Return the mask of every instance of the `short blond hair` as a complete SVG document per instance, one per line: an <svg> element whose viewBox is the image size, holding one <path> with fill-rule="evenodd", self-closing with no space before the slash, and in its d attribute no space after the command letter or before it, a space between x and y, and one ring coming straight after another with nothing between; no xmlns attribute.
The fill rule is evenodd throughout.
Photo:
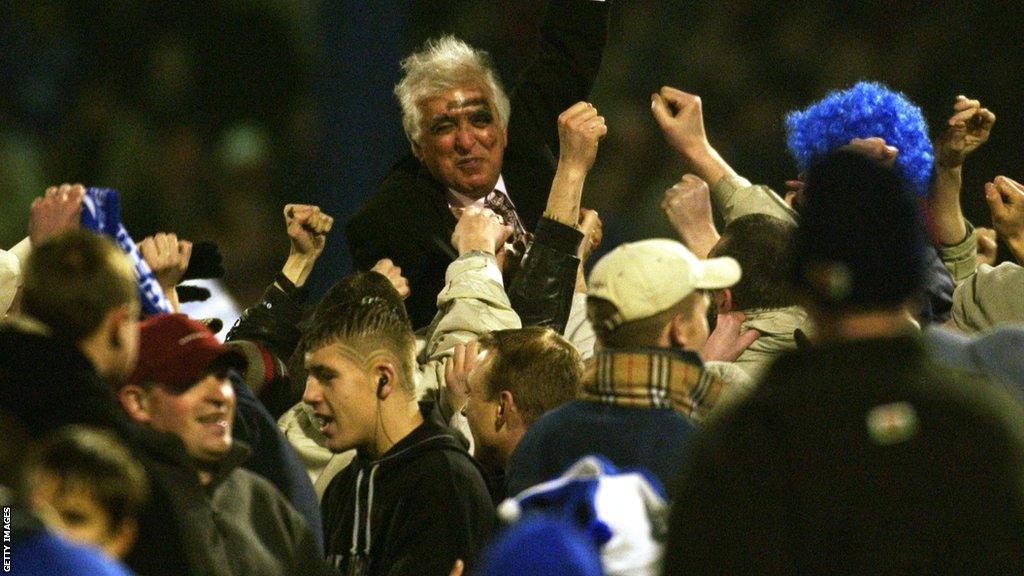
<svg viewBox="0 0 1024 576"><path fill-rule="evenodd" d="M138 302L138 293L132 266L126 255L110 240L94 232L82 229L65 231L35 248L29 257L24 270L21 311L47 325L55 335L77 342L93 333L99 326L108 312L120 306Z"/></svg>
<svg viewBox="0 0 1024 576"><path fill-rule="evenodd" d="M597 339L603 347L618 349L651 346L657 346L659 337L666 326L678 315L688 318L704 295L703 291L698 290L691 293L675 304L664 310L650 316L618 324L613 328L609 328L609 320L619 312L615 305L605 299L589 296L586 300L588 318L592 325Z"/></svg>

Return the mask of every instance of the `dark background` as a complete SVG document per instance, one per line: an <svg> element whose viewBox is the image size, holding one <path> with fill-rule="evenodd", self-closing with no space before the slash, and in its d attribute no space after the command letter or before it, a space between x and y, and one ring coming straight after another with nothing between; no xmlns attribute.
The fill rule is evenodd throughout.
<svg viewBox="0 0 1024 576"><path fill-rule="evenodd" d="M125 223L137 240L156 231L174 231L187 238L216 240L226 257L228 285L243 303L255 298L288 253L280 209L287 202L315 202L337 218L337 226L313 282L318 292L349 270L341 226L407 146L391 89L398 76L398 61L428 37L450 31L491 52L508 87L530 56L545 2L521 0L318 1L310 0L96 1L8 0L0 9L0 246L8 247L25 235L28 203L49 185L69 180L120 189ZM599 209L605 222L606 249L621 241L670 234L656 207L664 190L682 175L683 167L664 144L649 113L649 94L665 83L702 95L710 140L741 174L779 189L796 171L785 149L782 116L834 90L864 79L883 81L918 102L933 128L944 122L957 93L978 98L999 116L991 141L965 166L964 204L970 218L979 225L990 222L982 198L982 184L999 173L1022 178L1020 62L1024 62L1024 10L1012 2L819 1L815 2L620 0L614 5L610 38L592 101L607 118L609 132L587 184L583 205Z"/></svg>

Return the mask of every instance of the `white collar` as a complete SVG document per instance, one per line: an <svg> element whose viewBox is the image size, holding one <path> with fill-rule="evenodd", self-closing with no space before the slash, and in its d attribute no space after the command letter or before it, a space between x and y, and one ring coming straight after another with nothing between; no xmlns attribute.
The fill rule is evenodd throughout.
<svg viewBox="0 0 1024 576"><path fill-rule="evenodd" d="M448 204L450 208L464 208L475 205L483 207L489 195L476 199L471 198L452 189L447 189L447 196ZM499 173L499 178L495 186L494 190L499 191L511 199L508 195L503 178Z"/></svg>

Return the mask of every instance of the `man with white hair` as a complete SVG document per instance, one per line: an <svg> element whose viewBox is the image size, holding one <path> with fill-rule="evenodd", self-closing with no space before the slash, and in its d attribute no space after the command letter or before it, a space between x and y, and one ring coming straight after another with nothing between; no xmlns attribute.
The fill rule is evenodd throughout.
<svg viewBox="0 0 1024 576"><path fill-rule="evenodd" d="M558 151L557 115L587 97L599 68L607 30L608 2L589 0L554 0L549 3L542 26L537 57L522 75L510 99L505 93L487 54L450 35L431 41L402 62L404 76L394 90L403 111L403 126L413 153L398 162L373 195L348 222L346 233L355 266L367 270L381 258L391 258L409 281L411 294L405 303L415 329L427 325L436 311L435 297L443 287L446 267L457 257L449 243L460 209L475 205L496 211L515 229L515 239L521 241L540 217L554 176Z"/></svg>

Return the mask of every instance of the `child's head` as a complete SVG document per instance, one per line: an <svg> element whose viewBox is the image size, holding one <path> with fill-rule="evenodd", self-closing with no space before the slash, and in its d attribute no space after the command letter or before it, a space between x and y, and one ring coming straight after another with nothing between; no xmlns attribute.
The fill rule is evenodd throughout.
<svg viewBox="0 0 1024 576"><path fill-rule="evenodd" d="M71 540L98 547L112 557L122 557L131 549L137 530L136 516L148 493L148 485L144 471L122 444L111 434L79 426L69 426L55 432L31 447L25 461L22 483L23 494L36 513L56 531Z"/></svg>

